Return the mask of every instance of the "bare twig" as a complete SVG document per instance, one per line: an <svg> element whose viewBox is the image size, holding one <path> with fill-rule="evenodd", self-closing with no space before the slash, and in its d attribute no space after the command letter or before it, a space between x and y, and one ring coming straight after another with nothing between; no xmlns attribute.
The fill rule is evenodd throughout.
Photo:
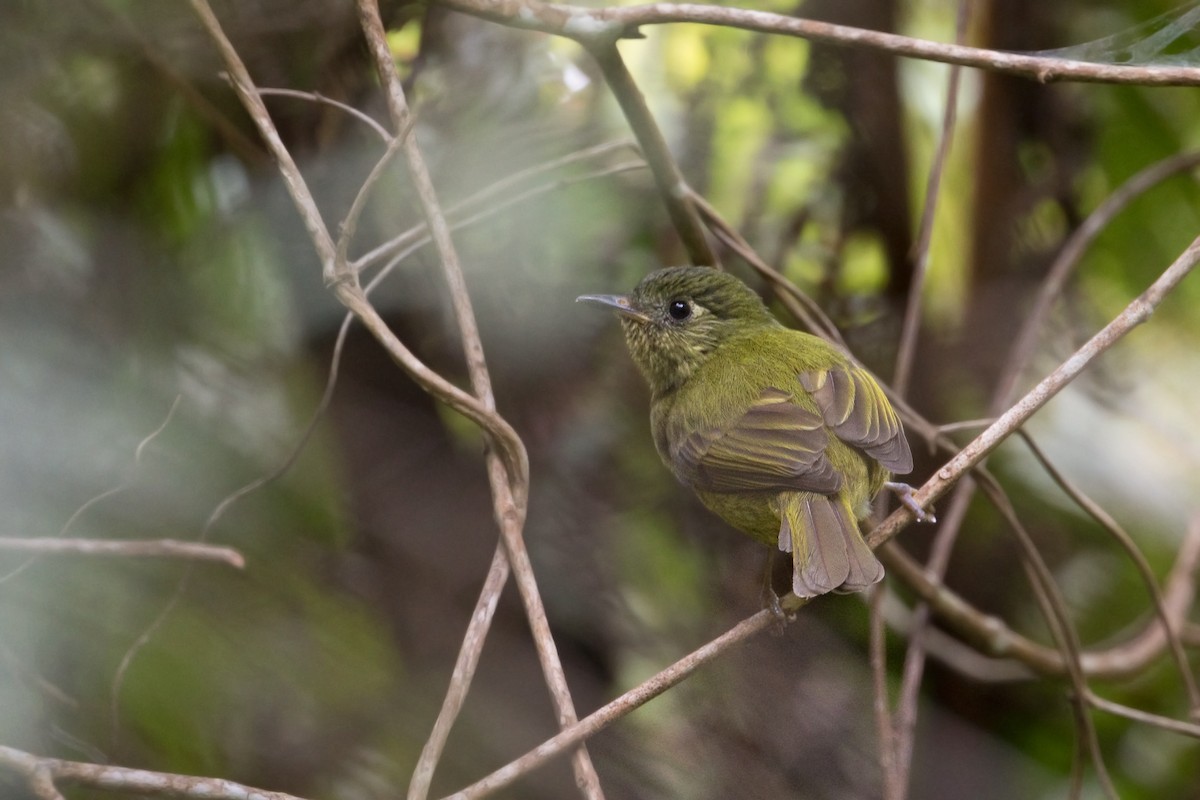
<svg viewBox="0 0 1200 800"><path fill-rule="evenodd" d="M995 391L992 412L997 414L1012 398L1021 375L1028 365L1050 312L1062 295L1063 288L1088 248L1117 215L1133 201L1165 179L1200 165L1200 150L1170 156L1138 172L1106 198L1071 235L1048 270L1032 307L1011 350Z"/></svg>
<svg viewBox="0 0 1200 800"><path fill-rule="evenodd" d="M512 27L557 34L587 45L610 43L620 38L636 36L639 26L678 23L699 23L797 37L833 45L873 49L903 57L950 63L1044 81L1070 81L1165 86L1174 85L1200 85L1200 68L1177 66L1129 66L1078 61L1051 56L1009 52L928 41L895 34L746 9L685 3L656 3L641 5L592 8L527 0L441 0L451 8Z"/></svg>
<svg viewBox="0 0 1200 800"><path fill-rule="evenodd" d="M988 410L997 416L1010 403L1019 378L1031 359L1041 331L1070 274L1078 264L1087 248L1114 217L1136 198L1166 178L1200 164L1200 153L1190 153L1170 157L1136 174L1101 203L1067 241L1042 283L1033 308L1024 322L999 378ZM975 484L970 480L960 482L954 491L947 513L943 515L930 562L932 568L943 570L960 527L974 494ZM961 422L939 428L943 434L957 428L981 426L975 422ZM1189 678L1185 678L1190 698L1195 696L1191 687L1195 682Z"/></svg>
<svg viewBox="0 0 1200 800"><path fill-rule="evenodd" d="M233 548L195 542L165 539L157 540L67 539L48 537L21 538L15 537L0 537L0 551L17 551L44 554L184 559L220 562L240 569L244 567L244 557Z"/></svg>
<svg viewBox="0 0 1200 800"><path fill-rule="evenodd" d="M339 264L347 263L349 246L356 232L359 218L364 211L372 189L384 173L394 156L404 148L412 128L412 120L408 120L408 127L389 141L384 152L377 161L358 190L342 224L338 235L336 257Z"/></svg>
<svg viewBox="0 0 1200 800"><path fill-rule="evenodd" d="M836 344L847 351L846 344L837 328L815 301L763 260L734 227L728 223L708 201L689 187L688 191L692 201L715 236L724 243L765 279L769 282L790 313L810 331Z"/></svg>
<svg viewBox="0 0 1200 800"><path fill-rule="evenodd" d="M1066 675L1073 689L1069 696L1073 709L1078 739L1086 744L1086 751L1094 766L1102 788L1109 800L1119 800L1105 762L1094 723L1085 705L1084 696L1088 692L1087 678L1082 663L1082 645L1066 608L1066 603L1053 579L1051 572L1021 521L1007 496L995 480L983 480L978 483L1007 523L1021 549L1022 565L1027 574L1034 596L1055 642L1063 657Z"/></svg>
<svg viewBox="0 0 1200 800"><path fill-rule="evenodd" d="M275 156L286 185L311 237L322 266L323 274L339 299L383 345L389 354L419 385L480 426L494 447L489 456L489 475L507 487L508 479L519 492L527 485L528 463L524 448L514 431L494 410L494 405L461 390L427 367L408 350L391 331L368 301L352 269L337 259L337 250L303 178L282 142L245 68L205 0L192 0L192 4L219 50L232 77L232 85ZM502 530L519 527L523 519L523 496L518 507L510 496L502 513L498 514ZM168 613L179 595L178 593L146 635L150 634ZM468 347L468 363L474 363L472 349ZM490 402L490 391L484 394Z"/></svg>
<svg viewBox="0 0 1200 800"><path fill-rule="evenodd" d="M461 710L480 659L487 633L503 588L509 576L510 566L501 542L497 548L461 646L452 674L450 684L428 739L423 747L411 780L407 797L411 800L422 800L427 796L436 767L452 727Z"/></svg>
<svg viewBox="0 0 1200 800"><path fill-rule="evenodd" d="M0 765L25 777L28 787L42 800L61 800L61 795L54 786L57 782L99 790L166 798L194 798L198 800L302 800L290 794L259 789L223 779L160 772L39 757L24 751L0 745Z"/></svg>
<svg viewBox="0 0 1200 800"><path fill-rule="evenodd" d="M979 611L957 594L929 576L921 565L890 542L877 551L891 575L900 579L931 605L939 618L980 651L996 658L1013 658L1037 674L1057 677L1065 674L1067 668L1061 652L1033 641L1008 627L998 618ZM1085 651L1080 656L1081 667L1087 678L1118 679L1138 674L1165 650L1166 642L1161 623L1153 619L1137 633L1106 649ZM1200 519L1190 527L1180 547L1164 588L1164 604L1173 628L1181 628L1197 592L1193 576L1200 564Z"/></svg>
<svg viewBox="0 0 1200 800"><path fill-rule="evenodd" d="M303 432L284 458L272 471L253 480L230 493L217 504L207 519L199 537L199 546L212 547L206 544L213 530L229 509L242 499L277 480L289 471L306 448L331 402L337 382L341 352L349 326L349 317L343 322L337 338L330 369L322 395ZM146 646L172 613L189 586L193 572L190 564L181 576L170 598L156 616L143 630L123 655L110 686L110 739L116 741L120 721L119 699L125 678L137 654Z"/></svg>
<svg viewBox="0 0 1200 800"><path fill-rule="evenodd" d="M943 173L955 129L959 87L961 82L961 67L955 64L950 70L940 137L927 180L925 200L918 237L913 254L913 270L893 375L892 388L896 395L906 396L916 357L924 287L929 265L933 228ZM896 709L894 742L896 749L893 759L898 789L895 797L900 800L906 797L915 742L919 692L925 664L924 633L929 613L926 604L915 608ZM935 540L928 569L940 577L944 576L953 542L953 532L943 538L944 532L957 530L957 525L946 526L944 522ZM965 40L970 14L970 0L960 0L956 25L956 43L961 44Z"/></svg>
<svg viewBox="0 0 1200 800"><path fill-rule="evenodd" d="M929 507L940 497L970 468L977 464L1047 402L1083 371L1092 361L1140 324L1147 320L1159 304L1200 261L1200 238L1196 238L1148 289L1128 304L1122 312L1002 415L946 464L914 494L914 501L923 508ZM871 532L868 541L874 547L890 539L912 520L912 512L901 506Z"/></svg>
<svg viewBox="0 0 1200 800"><path fill-rule="evenodd" d="M775 614L769 609L765 609L739 623L724 634L712 640L636 687L617 698L524 755L473 784L449 796L446 800L470 800L507 786L520 777L587 739L612 723L676 685L699 668L748 638L777 624ZM786 612L792 613L805 603L789 593L782 601Z"/></svg>
<svg viewBox="0 0 1200 800"><path fill-rule="evenodd" d="M444 212L452 217L501 195L500 204L510 203L515 195L509 191L521 182L553 170L602 156L618 150L627 149L638 152L631 140L621 139L581 149L565 156L518 171L502 178L467 197L444 208ZM352 262L351 266L357 272L364 270L426 234L428 230L426 223L422 222L398 236L374 248ZM565 178L559 183L546 185L546 190L585 179L586 177ZM541 193L528 190L523 196ZM480 213L488 213L487 208Z"/></svg>
<svg viewBox="0 0 1200 800"><path fill-rule="evenodd" d="M1087 703L1102 711L1193 738L1200 739L1200 725L1193 723L1161 716L1130 707L1107 700L1089 692L1086 699Z"/></svg>
<svg viewBox="0 0 1200 800"><path fill-rule="evenodd" d="M226 65L231 86L254 122L275 160L298 212L314 246L322 266L322 275L328 285L346 277L337 271L335 245L316 204L297 165L281 139L243 62L221 27L207 0L189 0L193 10L197 14Z"/></svg>
<svg viewBox="0 0 1200 800"><path fill-rule="evenodd" d="M991 658L957 638L933 626L926 626L924 635L925 649L929 656L964 676L973 680L986 683L1004 683L1030 680L1039 676L1016 659ZM913 613L894 592L889 591L882 607L887 625L896 632L907 635L912 631Z"/></svg>
<svg viewBox="0 0 1200 800"><path fill-rule="evenodd" d="M140 440L135 448L133 460L128 472L117 484L88 499L75 510L55 535L60 540L88 510L104 500L121 493L133 486L136 479L136 471L140 466L145 452L152 442L166 430L174 416L182 399L182 395L176 395L169 408L165 417L158 427ZM40 553L36 553L29 558L0 577L0 584L13 578L35 563Z"/></svg>
<svg viewBox="0 0 1200 800"><path fill-rule="evenodd" d="M599 65L609 87L617 99L650 167L661 198L693 264L716 267L720 266L715 253L709 245L682 175L642 94L620 55L615 41L591 44L588 49Z"/></svg>
<svg viewBox="0 0 1200 800"><path fill-rule="evenodd" d="M869 593L869 659L873 682L874 708L884 800L899 800L903 797L904 789L896 760L895 730L890 707L887 666L886 629L884 608L887 592L884 582L875 585Z"/></svg>
<svg viewBox="0 0 1200 800"><path fill-rule="evenodd" d="M1192 710L1200 710L1200 694L1176 627L1169 615L1163 594L1149 564L1140 549L1129 534L1101 507L1070 481L1053 465L1045 453L1023 428L1018 434L1048 474L1078 506L1088 514L1114 538L1130 559L1147 589L1155 611L1163 625L1169 652L1172 656L1184 686Z"/></svg>
<svg viewBox="0 0 1200 800"><path fill-rule="evenodd" d="M306 92L297 90L277 88L264 88L260 87L256 89L260 96L275 96L295 98L326 105L336 108L357 119L372 129L381 139L385 145L391 142L394 137L379 123L369 115L354 107L316 92Z"/></svg>
<svg viewBox="0 0 1200 800"><path fill-rule="evenodd" d="M933 228L940 193L941 181L955 129L958 96L962 71L960 65L953 65L950 70L940 137L927 178L925 199L918 236L913 253L913 270L893 375L892 388L898 395L906 395L915 359L920 326L923 291L928 270ZM960 0L956 24L956 44L961 45L965 38L970 16L970 0Z"/></svg>
<svg viewBox="0 0 1200 800"><path fill-rule="evenodd" d="M489 452L487 461L496 518L531 629L542 669L557 711L560 728L573 724L578 720L522 536L528 493L528 469L517 473L495 453ZM484 407L494 412L495 400L470 297L449 228L422 153L415 137L402 136L408 171L418 197L447 282L460 331L472 388ZM382 84L393 127L404 132L412 123L407 101L392 58L376 0L357 0L361 25ZM585 796L594 800L603 797L599 780L586 749L581 746L573 756L576 783ZM417 785L416 797L423 797L427 789ZM518 437L510 446L524 449ZM420 775L432 774L432 766Z"/></svg>

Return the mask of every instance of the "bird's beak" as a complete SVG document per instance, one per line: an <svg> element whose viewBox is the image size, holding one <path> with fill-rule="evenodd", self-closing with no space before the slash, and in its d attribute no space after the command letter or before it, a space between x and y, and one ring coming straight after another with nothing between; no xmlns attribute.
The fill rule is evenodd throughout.
<svg viewBox="0 0 1200 800"><path fill-rule="evenodd" d="M642 312L634 308L631 299L628 295L583 295L576 298L576 302L582 302L609 307L623 316L642 322L649 322L649 318Z"/></svg>

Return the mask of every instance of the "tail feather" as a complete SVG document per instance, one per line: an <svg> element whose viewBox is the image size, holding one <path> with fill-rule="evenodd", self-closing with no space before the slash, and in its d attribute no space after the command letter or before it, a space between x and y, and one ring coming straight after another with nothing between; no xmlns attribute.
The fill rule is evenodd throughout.
<svg viewBox="0 0 1200 800"><path fill-rule="evenodd" d="M883 568L863 539L848 503L842 497L808 493L794 493L780 498L779 508L781 523L779 542L780 550L791 553L793 561L793 590L799 597L812 597L834 591L843 593L861 591L883 578Z"/></svg>

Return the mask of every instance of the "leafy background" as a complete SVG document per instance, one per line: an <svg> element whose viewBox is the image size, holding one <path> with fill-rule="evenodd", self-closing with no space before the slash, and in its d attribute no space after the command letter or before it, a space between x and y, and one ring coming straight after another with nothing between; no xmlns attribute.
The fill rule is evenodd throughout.
<svg viewBox="0 0 1200 800"><path fill-rule="evenodd" d="M199 26L183 6L138 0L0 4L0 497L7 535L195 538L220 500L287 459L320 399L342 310L327 292L301 224ZM247 570L196 565L177 604L115 684L124 656L169 603L188 568L172 562L0 555L0 743L64 758L214 775L313 797L376 799L401 792L431 725L496 539L478 435L412 385L364 332L349 338L331 408L287 474L237 503L210 534L246 554ZM609 318L572 304L578 293L627 289L647 270L686 259L644 169L585 179L578 165L552 191L505 206L457 235L502 410L530 447L533 479L527 538L578 708L590 710L757 609L761 549L700 509L659 464L648 435L647 398ZM861 359L887 377L911 277L910 256L942 118L948 67L724 29L672 24L621 46L687 178L767 257L830 312ZM1195 89L1051 85L966 71L936 222L912 401L928 418L947 422L984 416L998 371L1050 260L1091 210L1140 168L1197 145L1200 109ZM755 639L588 743L609 798L876 797L880 790L863 603L847 596L815 602L780 636ZM576 45L416 4L382 4L442 199L453 203L512 173L629 133L593 62ZM1030 428L1057 464L1129 528L1160 576L1167 571L1200 495L1198 282L1186 281L1151 320L1037 416ZM1066 797L1074 738L1065 686L1052 681L979 682L933 661L923 684L912 797ZM1028 386L1141 291L1200 230L1200 192L1186 173L1145 194L1104 231L1061 299ZM259 85L318 92L383 118L382 104L351 5L327 0L217 4L217 11ZM1147 617L1146 592L1116 546L1011 442L991 462L1059 579L1086 643L1103 642ZM447 793L542 742L556 727L518 601L509 591L433 788ZM381 150L371 131L336 108L275 96L267 104L329 218L341 217ZM1168 2L973 3L968 41L1000 49L1040 50L1098 38L1163 13ZM989 505L974 503L947 582L983 609L1046 638L1014 545ZM1102 751L1124 798L1196 798L1200 753L1196 741L1098 714ZM445 374L465 375L445 292L428 251L417 251L373 297L405 342ZM920 0L813 1L755 6L948 42L955 38L955 6ZM1130 680L1099 685L1107 696L1163 715L1186 715L1178 674L1164 661ZM357 241L381 242L420 218L400 169L381 184ZM558 761L501 796L568 797L571 775ZM924 556L933 531L914 527L901 541ZM925 457L910 480L921 482L938 463ZM137 444L165 421L169 423L136 459ZM25 791L0 775L4 797Z"/></svg>

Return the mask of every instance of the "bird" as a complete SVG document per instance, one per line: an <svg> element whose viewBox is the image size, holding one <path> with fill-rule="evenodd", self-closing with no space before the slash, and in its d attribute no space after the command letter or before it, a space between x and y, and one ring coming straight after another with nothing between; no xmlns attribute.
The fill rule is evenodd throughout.
<svg viewBox="0 0 1200 800"><path fill-rule="evenodd" d="M693 490L702 504L735 528L792 557L792 591L801 598L862 591L881 580L885 570L864 539L857 522L869 514L871 500L890 482L891 474L909 473L914 462L900 419L876 380L838 348L818 337L782 326L752 289L732 274L707 267L673 267L650 272L628 295L581 295L576 301L607 307L617 312L630 355L651 389L651 428L657 453L678 480Z"/></svg>

